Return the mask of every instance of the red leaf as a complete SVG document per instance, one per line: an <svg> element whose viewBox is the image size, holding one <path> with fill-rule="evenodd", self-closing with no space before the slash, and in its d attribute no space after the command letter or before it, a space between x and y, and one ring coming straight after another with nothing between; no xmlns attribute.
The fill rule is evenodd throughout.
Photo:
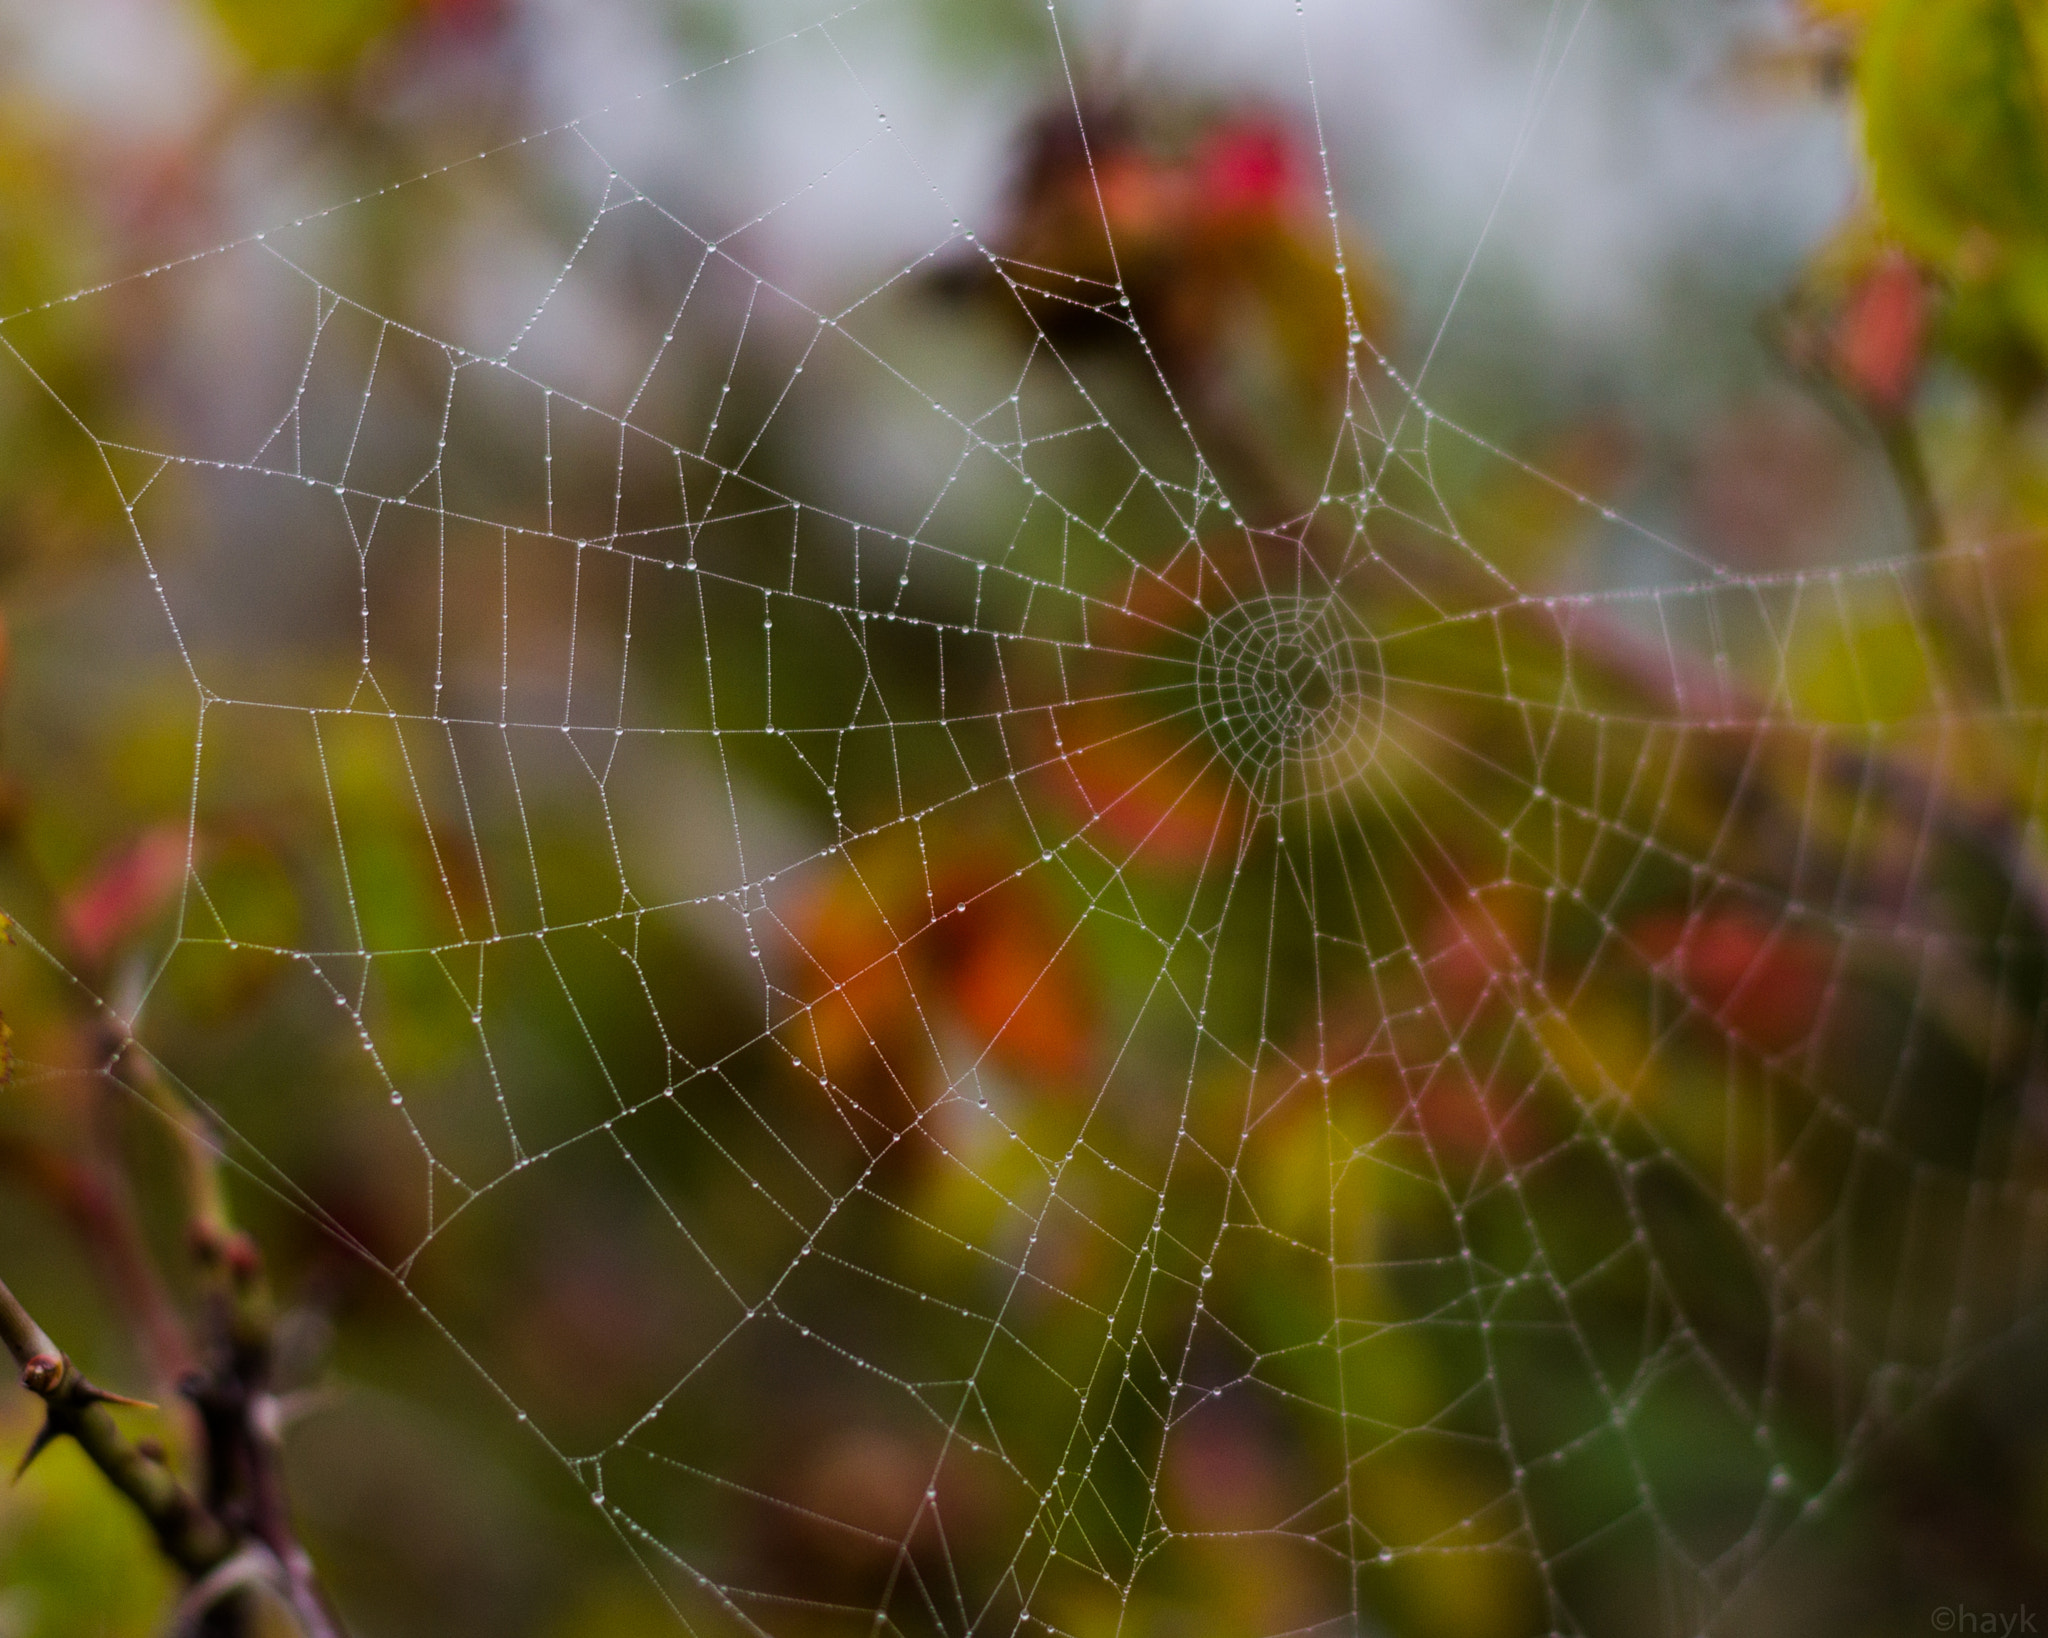
<svg viewBox="0 0 2048 1638"><path fill-rule="evenodd" d="M1301 179L1306 170L1290 133L1276 123L1256 117L1233 121L1213 132L1203 144L1193 164L1197 198L1204 209L1217 214L1273 214L1293 209L1300 203Z"/></svg>
<svg viewBox="0 0 2048 1638"><path fill-rule="evenodd" d="M74 952L95 965L142 930L169 904L184 880L189 848L186 836L165 826L145 831L126 848L102 860L93 875L62 898L61 916Z"/></svg>
<svg viewBox="0 0 2048 1638"><path fill-rule="evenodd" d="M1892 415L1905 408L1917 382L1927 326L1927 292L1917 268L1902 254L1894 252L1879 262L1853 294L1836 328L1834 343L1835 367L1846 385L1874 408Z"/></svg>
<svg viewBox="0 0 2048 1638"><path fill-rule="evenodd" d="M1664 969L1671 980L1726 1031L1770 1053L1788 1050L1808 1037L1821 1018L1832 976L1835 953L1832 941L1741 908L1701 910L1689 916L1662 911L1643 918L1631 930L1636 946Z"/></svg>

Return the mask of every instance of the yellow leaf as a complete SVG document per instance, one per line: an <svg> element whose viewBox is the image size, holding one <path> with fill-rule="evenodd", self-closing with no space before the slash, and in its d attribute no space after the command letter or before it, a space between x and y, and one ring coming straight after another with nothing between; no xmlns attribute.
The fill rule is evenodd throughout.
<svg viewBox="0 0 2048 1638"><path fill-rule="evenodd" d="M238 51L257 72L265 74L325 74L347 70L374 43L405 18L413 7L404 0L298 0L283 6L268 0L212 0L211 9Z"/></svg>

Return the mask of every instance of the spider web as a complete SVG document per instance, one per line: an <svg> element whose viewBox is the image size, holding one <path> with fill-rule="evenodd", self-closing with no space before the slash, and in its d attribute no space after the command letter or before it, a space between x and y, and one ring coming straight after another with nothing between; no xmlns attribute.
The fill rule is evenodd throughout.
<svg viewBox="0 0 2048 1638"><path fill-rule="evenodd" d="M153 300L297 338L282 373L221 342L231 410L187 440L76 418L103 458L195 708L178 930L122 1021L216 1112L249 1168L386 1269L556 1459L694 1631L1704 1631L1793 1524L1824 1509L1888 1419L1941 1388L2039 1302L2043 748L2016 592L2031 544L1766 575L1729 573L1443 417L1371 340L1320 155L1350 352L1319 493L1294 515L1245 522L1121 282L1031 265L955 213L844 53L836 19L755 54L820 83L819 139L750 210L720 215L635 174L632 112L594 116L147 275ZM431 331L322 264L380 231L381 213L471 167L555 178L568 244L494 344ZM604 1336L564 1320L543 1366L506 1359L492 1311L521 1300L523 1268L477 1274L477 1248L592 1191L617 1201L658 1374L612 1427L580 1426L542 1386L603 1368ZM151 1027L194 991L252 971L298 999L302 1052L380 1134L367 1179L411 1230L386 1247L304 1176L292 1088L209 1082ZM777 251L879 188L921 200L927 248L848 302L776 270ZM1532 485L1609 543L1610 585L1553 585L1488 537L1474 473ZM267 934L204 839L264 796L318 820L292 861L307 925ZM931 336L919 281L966 266L1008 307L1009 342ZM592 362L592 324L627 269L653 322L631 356ZM1061 336L1063 312L1112 328L1140 367L1108 386ZM67 306L133 297L137 279L8 320L0 344L37 381L37 325ZM1534 127L1574 24L1558 12L1529 103ZM718 69L657 94L711 101Z"/></svg>

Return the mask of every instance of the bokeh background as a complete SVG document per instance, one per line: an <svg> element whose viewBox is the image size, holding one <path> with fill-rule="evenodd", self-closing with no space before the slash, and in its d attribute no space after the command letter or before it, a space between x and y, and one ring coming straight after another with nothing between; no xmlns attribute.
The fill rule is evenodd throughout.
<svg viewBox="0 0 2048 1638"><path fill-rule="evenodd" d="M0 597L7 623L0 981L14 1064L0 1103L0 1269L96 1379L172 1401L140 1261L187 1300L172 1147L102 1050L111 1015L217 1120L236 1200L280 1287L294 1510L351 1629L363 1635L1014 1630L1109 1633L1919 1632L1939 1606L2006 1611L2048 1596L2048 1439L2039 1356L2048 586L2038 548L2048 134L2039 43L1998 6L1381 0L1365 5L892 3L90 0L0 10ZM1254 682L1220 706L1189 693L1209 619L1315 582L1364 623L1373 744L1292 774L1209 750L1219 719L1270 728ZM56 1449L0 1500L0 1634L156 1632L173 1580L76 1451Z"/></svg>

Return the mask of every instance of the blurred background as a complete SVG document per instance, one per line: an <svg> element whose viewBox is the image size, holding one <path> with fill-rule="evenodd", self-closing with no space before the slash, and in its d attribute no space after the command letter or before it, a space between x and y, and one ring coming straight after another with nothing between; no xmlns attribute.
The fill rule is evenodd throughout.
<svg viewBox="0 0 2048 1638"><path fill-rule="evenodd" d="M1639 0L1377 0L1356 4L702 0L11 0L0 8L0 594L6 625L0 988L13 1065L0 1100L0 1274L94 1379L174 1408L128 1418L192 1463L176 1377L197 1290L165 1106L201 1111L274 1284L292 1510L349 1630L375 1634L1919 1632L1937 1607L2007 1611L2048 1597L2048 1430L2041 1387L2048 648L2039 392L2048 375L2048 47L1994 0L1655 5ZM177 1579L76 1449L56 1447L0 1498L0 1635L160 1632Z"/></svg>

